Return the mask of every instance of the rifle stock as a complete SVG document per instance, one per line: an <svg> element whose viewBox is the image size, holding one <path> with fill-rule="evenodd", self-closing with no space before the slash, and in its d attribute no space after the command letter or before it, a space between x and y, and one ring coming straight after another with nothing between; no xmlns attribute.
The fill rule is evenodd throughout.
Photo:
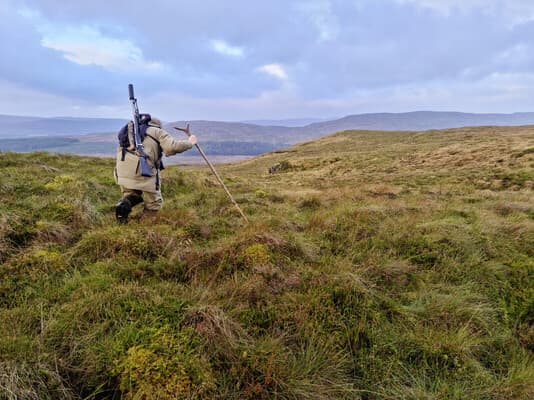
<svg viewBox="0 0 534 400"><path fill-rule="evenodd" d="M147 156L145 154L144 158L142 155L139 160L140 164L140 171L142 176L147 177L152 177L153 175L152 170L147 160Z"/></svg>

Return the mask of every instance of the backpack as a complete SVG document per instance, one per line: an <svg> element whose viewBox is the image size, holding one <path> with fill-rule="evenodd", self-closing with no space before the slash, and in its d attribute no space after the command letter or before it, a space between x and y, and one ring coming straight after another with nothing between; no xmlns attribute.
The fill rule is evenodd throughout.
<svg viewBox="0 0 534 400"><path fill-rule="evenodd" d="M150 114L140 114L139 129L139 135L142 144L147 136L148 136L158 144L158 159L155 163L159 170L163 170L164 168L162 160L162 154L163 152L159 141L151 135L147 134L146 132L149 127L148 123L150 122L151 118ZM130 121L119 130L118 137L119 145L122 150L122 154L121 161L124 161L126 151L130 151L132 148L129 138L129 125L134 123ZM133 147L136 147L134 142Z"/></svg>
<svg viewBox="0 0 534 400"><path fill-rule="evenodd" d="M119 145L124 149L130 148L131 144L129 139L128 128L129 124L133 124L133 122L131 121L125 125L121 128L118 134ZM151 118L150 114L140 114L139 129L140 139L142 143L146 136L146 131L148 127L148 123L150 122Z"/></svg>

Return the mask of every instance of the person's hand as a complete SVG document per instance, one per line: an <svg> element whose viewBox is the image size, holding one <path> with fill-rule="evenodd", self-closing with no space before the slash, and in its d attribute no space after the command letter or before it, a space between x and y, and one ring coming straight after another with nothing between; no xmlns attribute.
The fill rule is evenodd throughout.
<svg viewBox="0 0 534 400"><path fill-rule="evenodd" d="M190 135L192 136L189 136L188 140L191 145L196 145L198 142L197 137L194 135Z"/></svg>

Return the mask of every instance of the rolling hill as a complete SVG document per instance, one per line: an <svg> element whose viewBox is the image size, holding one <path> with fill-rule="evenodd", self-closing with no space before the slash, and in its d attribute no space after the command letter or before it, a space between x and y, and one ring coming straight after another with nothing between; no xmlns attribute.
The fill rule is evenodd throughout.
<svg viewBox="0 0 534 400"><path fill-rule="evenodd" d="M320 122L311 124L303 128L312 133L316 137L339 131L353 129L407 131L439 129L454 128L476 126L511 126L530 125L534 124L534 113L492 114L480 114L453 112L415 111L417 112L397 113L386 113L351 115L337 120Z"/></svg>
<svg viewBox="0 0 534 400"><path fill-rule="evenodd" d="M423 130L475 126L514 126L534 124L534 113L492 114L478 114L454 112L417 111L404 113L378 113L351 115L339 119L309 123L313 119L287 120L272 120L252 121L248 123L238 122L204 121L190 121L193 128L207 141L261 141L269 143L296 143L339 131L351 129L390 130ZM67 117L47 118L0 115L0 124L3 128L0 132L0 138L9 138L13 139L37 136L50 136L81 135L103 133L102 137L107 138L114 135L127 119L73 118ZM166 125L184 125L186 121L175 121Z"/></svg>
<svg viewBox="0 0 534 400"><path fill-rule="evenodd" d="M218 168L251 223L245 224L206 167L170 167L163 171L164 208L157 216L143 216L138 209L128 225L116 226L112 209L120 194L112 179L113 160L44 153L0 153L0 377L0 398L71 399L410 399L529 399L534 397L534 127L483 127L421 132L346 131ZM266 173L275 164L277 173Z"/></svg>
<svg viewBox="0 0 534 400"><path fill-rule="evenodd" d="M509 126L534 124L534 113L496 114L478 114L421 111L406 113L386 113L353 115L330 121L315 122L299 127L312 119L271 121L256 121L257 124L237 122L203 121L190 121L192 131L196 133L208 154L222 157L227 160L235 156L252 156L330 134L337 131L356 129L383 130L425 130L484 125L489 126L505 125ZM119 119L44 118L0 116L0 123L4 127L0 134L0 150L9 151L23 151L42 150L72 154L113 156L115 152L116 132L126 121ZM167 130L174 133L173 126L185 126L186 121L176 121L164 124ZM192 153L183 154L187 160ZM293 126L281 126L285 123Z"/></svg>

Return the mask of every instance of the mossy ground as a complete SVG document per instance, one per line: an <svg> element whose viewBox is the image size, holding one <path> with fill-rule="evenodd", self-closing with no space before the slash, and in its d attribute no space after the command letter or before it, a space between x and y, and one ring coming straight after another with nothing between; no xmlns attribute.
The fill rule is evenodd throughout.
<svg viewBox="0 0 534 400"><path fill-rule="evenodd" d="M113 180L111 160L39 153L27 154L0 153L0 399L268 399L526 399L534 397L534 128L484 128L423 132L346 132L218 169L251 221L246 226L205 167L168 167L163 178L164 209L156 216L119 226L114 223L113 206L120 196ZM278 162L285 167L270 176L267 169Z"/></svg>

